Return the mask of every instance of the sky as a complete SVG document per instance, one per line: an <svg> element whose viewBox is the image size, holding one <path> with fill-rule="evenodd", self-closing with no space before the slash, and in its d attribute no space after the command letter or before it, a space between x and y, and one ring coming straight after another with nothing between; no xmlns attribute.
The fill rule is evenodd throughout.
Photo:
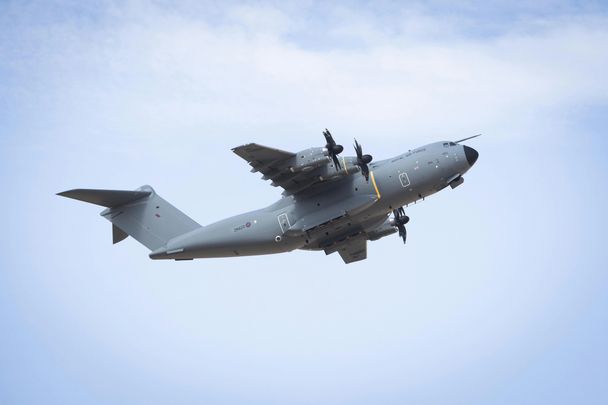
<svg viewBox="0 0 608 405"><path fill-rule="evenodd" d="M0 180L4 229L0 251L0 404L206 403L211 404L358 404L381 403L454 404L608 403L608 285L606 240L608 87L608 7L602 2L556 1L514 2L381 2L13 1L0 2ZM150 183L159 194L203 225L279 200L281 191L260 180L230 149L250 141L292 151L323 145L322 130L327 127L345 147L355 138L378 160L439 140L455 140L479 133L484 135L468 142L481 156L458 189L447 189L409 208L408 245L393 236L368 244L368 260L345 266L338 255L299 251L281 255L175 262L150 260L146 249L131 238L112 246L110 224L98 215L99 207L57 197L55 193L74 188L132 189Z"/></svg>

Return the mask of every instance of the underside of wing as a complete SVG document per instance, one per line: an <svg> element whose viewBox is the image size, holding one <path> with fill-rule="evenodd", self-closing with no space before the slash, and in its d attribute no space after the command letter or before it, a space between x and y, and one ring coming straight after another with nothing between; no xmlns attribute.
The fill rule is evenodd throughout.
<svg viewBox="0 0 608 405"><path fill-rule="evenodd" d="M362 236L357 238L348 239L336 245L333 250L338 252L342 258L345 263L347 264L367 259L367 239Z"/></svg>
<svg viewBox="0 0 608 405"><path fill-rule="evenodd" d="M387 220L387 214L366 218L356 214L352 216L348 214L344 216L320 225L308 231L307 234L311 242L309 249L314 251L318 247L328 255L338 252L346 264L366 259L367 257L367 240L375 240L394 232L391 225L390 230L384 228L384 224Z"/></svg>

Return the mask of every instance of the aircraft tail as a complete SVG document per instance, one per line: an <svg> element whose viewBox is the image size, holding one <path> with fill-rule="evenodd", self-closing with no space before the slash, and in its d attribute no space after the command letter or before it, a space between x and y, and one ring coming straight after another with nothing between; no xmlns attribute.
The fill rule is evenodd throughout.
<svg viewBox="0 0 608 405"><path fill-rule="evenodd" d="M166 245L169 240L175 237L199 228L199 224L159 196L152 187L145 185L134 191L86 189L76 189L63 192L58 195L87 202L106 207L100 214L112 223L113 244L123 240L129 235L152 251Z"/></svg>

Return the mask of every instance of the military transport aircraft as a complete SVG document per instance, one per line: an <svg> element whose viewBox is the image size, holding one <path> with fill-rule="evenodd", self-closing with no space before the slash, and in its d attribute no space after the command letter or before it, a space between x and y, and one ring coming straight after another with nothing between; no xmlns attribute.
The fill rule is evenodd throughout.
<svg viewBox="0 0 608 405"><path fill-rule="evenodd" d="M477 160L479 152L460 143L478 136L477 135L454 142L447 141L432 143L383 161L373 161L372 155L364 154L361 146L355 139L354 148L357 156L342 158L343 147L335 142L327 128L323 133L326 141L325 147L316 147L293 153L252 143L237 147L232 150L252 166L252 172L260 172L272 185L284 188L282 199L267 207L239 215L203 227L163 199L149 186L143 186L134 191L85 189L76 189L58 193L59 195L107 207L100 215L113 223L113 242L118 243L130 235L151 250L149 257L155 259L190 260L196 258L228 257L280 253L296 249L321 250L328 254L338 252L346 264L367 258L367 241L374 241L397 232L405 244L407 235L405 226L409 220L403 207L420 200L449 186L455 188L463 183L463 176Z"/></svg>

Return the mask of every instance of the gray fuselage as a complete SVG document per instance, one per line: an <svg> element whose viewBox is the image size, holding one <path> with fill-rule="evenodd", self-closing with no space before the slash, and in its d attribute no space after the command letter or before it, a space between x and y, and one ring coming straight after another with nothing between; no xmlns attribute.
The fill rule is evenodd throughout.
<svg viewBox="0 0 608 405"><path fill-rule="evenodd" d="M228 218L171 239L166 246L149 254L152 259L171 259L184 260L196 258L229 257L287 252L295 249L322 250L339 240L355 235L362 235L369 240L375 240L397 231L390 223L389 216L393 209L411 204L443 189L449 185L453 188L463 183L462 177L476 161L478 154L473 148L447 141L429 144L388 159L371 163L369 181L359 173L354 173L332 181L324 182L308 190L306 194L286 196L268 207Z"/></svg>

